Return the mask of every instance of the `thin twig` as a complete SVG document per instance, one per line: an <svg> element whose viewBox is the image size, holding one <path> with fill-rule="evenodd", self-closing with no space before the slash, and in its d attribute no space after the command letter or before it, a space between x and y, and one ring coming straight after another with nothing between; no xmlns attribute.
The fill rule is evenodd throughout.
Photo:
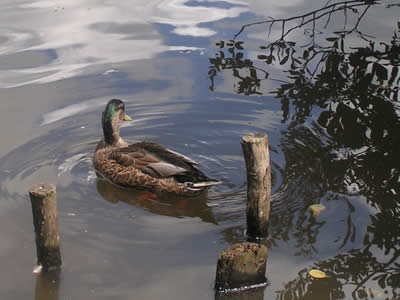
<svg viewBox="0 0 400 300"><path fill-rule="evenodd" d="M299 25L297 25L289 29L288 29L286 33L284 33L283 38L284 38L289 35L292 31L297 29L311 22L315 23L316 20L321 18L327 15L333 13L330 11L317 16L318 15L316 15L305 22ZM345 7L338 7L340 8L335 8L333 12L339 11L343 9ZM356 7L360 6L360 4L355 5L349 6L346 8ZM280 20L275 20L275 22L278 22L282 20ZM365 5L364 3L362 6ZM313 13L314 14L317 12ZM287 19L286 20L287 22Z"/></svg>
<svg viewBox="0 0 400 300"><path fill-rule="evenodd" d="M350 33L358 29L358 26L362 18L363 18L367 11L371 6L371 4L369 4L364 10L363 12L358 19L354 27L349 33Z"/></svg>
<svg viewBox="0 0 400 300"><path fill-rule="evenodd" d="M272 21L269 25L268 35L268 39L271 33L273 23L274 24Z"/></svg>
<svg viewBox="0 0 400 300"><path fill-rule="evenodd" d="M351 1L345 1L334 3L324 7L302 15L288 18L275 19L269 20L260 21L246 24L242 26L240 30L235 34L233 39L235 39L248 27L256 25L271 23L292 21L297 19L301 19L303 20L311 16L315 16L319 12L325 12L317 17L318 19L327 14L331 14L336 11L345 9L346 8L351 8L360 6L371 5L381 3L377 0L373 0L368 4L363 0L353 0ZM310 20L305 23L301 22L301 25L303 25L310 22ZM298 28L298 26L295 27Z"/></svg>
<svg viewBox="0 0 400 300"><path fill-rule="evenodd" d="M326 23L324 27L325 30L330 22L331 16L332 15L334 11L334 7L332 7L332 11L331 12L328 16L327 22Z"/></svg>

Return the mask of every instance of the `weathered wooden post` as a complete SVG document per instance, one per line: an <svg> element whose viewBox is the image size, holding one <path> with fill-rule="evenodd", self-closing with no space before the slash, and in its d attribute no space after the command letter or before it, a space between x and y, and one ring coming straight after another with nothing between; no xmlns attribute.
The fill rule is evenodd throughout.
<svg viewBox="0 0 400 300"><path fill-rule="evenodd" d="M29 189L29 194L32 206L33 220L35 232L35 237L37 252L37 264L42 266L45 271L56 269L61 266L60 239L58 228L57 215L56 192L56 187L51 184L34 184Z"/></svg>
<svg viewBox="0 0 400 300"><path fill-rule="evenodd" d="M263 245L252 243L244 242L235 244L221 253L218 258L216 275L215 288L218 291L228 291L234 289L240 289L261 286L266 284L266 279L265 274L268 248Z"/></svg>
<svg viewBox="0 0 400 300"><path fill-rule="evenodd" d="M261 133L253 133L243 137L241 143L245 161L247 173L247 204L246 208L247 222L247 235L251 237L266 237L268 233L269 218L270 212L271 188L271 175L268 144L268 135Z"/></svg>

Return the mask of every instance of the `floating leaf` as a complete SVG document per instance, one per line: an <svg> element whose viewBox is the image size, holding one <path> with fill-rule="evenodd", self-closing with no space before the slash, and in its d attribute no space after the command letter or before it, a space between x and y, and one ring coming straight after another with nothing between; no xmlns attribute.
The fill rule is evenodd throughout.
<svg viewBox="0 0 400 300"><path fill-rule="evenodd" d="M313 269L309 271L309 275L314 278L319 279L327 278L327 276L325 272L315 269Z"/></svg>
<svg viewBox="0 0 400 300"><path fill-rule="evenodd" d="M320 204L314 204L309 206L309 211L310 209L311 214L314 218L318 216L322 211L326 209L326 208L324 205Z"/></svg>

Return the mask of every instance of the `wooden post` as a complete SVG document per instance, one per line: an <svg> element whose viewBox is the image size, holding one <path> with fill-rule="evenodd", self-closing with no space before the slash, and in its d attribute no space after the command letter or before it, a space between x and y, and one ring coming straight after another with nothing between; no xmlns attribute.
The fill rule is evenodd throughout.
<svg viewBox="0 0 400 300"><path fill-rule="evenodd" d="M56 193L56 187L51 184L34 184L29 189L29 194L32 206L33 220L35 232L35 237L37 252L37 264L42 266L45 271L56 269L61 266L60 239L58 228L57 216Z"/></svg>
<svg viewBox="0 0 400 300"><path fill-rule="evenodd" d="M251 237L266 237L268 233L269 218L270 212L271 188L271 175L268 144L268 135L261 133L254 133L244 136L242 139L241 144L246 166L247 174L247 204L246 208L247 222L247 235Z"/></svg>
<svg viewBox="0 0 400 300"><path fill-rule="evenodd" d="M267 256L268 249L263 245L254 243L242 242L234 245L221 253L218 258L216 275L215 288L218 291L228 291L234 289L248 288L255 287L259 287L266 284L266 279L265 275Z"/></svg>

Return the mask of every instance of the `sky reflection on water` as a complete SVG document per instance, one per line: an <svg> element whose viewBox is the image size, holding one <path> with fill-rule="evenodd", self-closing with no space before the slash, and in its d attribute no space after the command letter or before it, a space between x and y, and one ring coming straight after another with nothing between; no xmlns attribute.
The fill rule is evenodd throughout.
<svg viewBox="0 0 400 300"><path fill-rule="evenodd" d="M3 65L0 77L3 87L9 87L32 83L43 83L95 72L91 67L101 65L137 60L149 59L167 51L191 51L202 50L202 48L185 44L167 45L163 43L163 37L157 29L156 24L172 26L171 34L195 37L207 37L217 34L207 23L219 21L228 18L236 18L249 9L244 3L237 1L227 2L231 7L186 6L186 1L137 1L133 4L125 1L114 1L109 3L102 1L74 1L58 2L50 1L16 2L14 6L7 4L0 14L5 25L0 31L0 36L4 41L0 48L4 60L8 61L9 67ZM37 65L32 66L21 64L21 60L36 61ZM29 55L34 56L29 60Z"/></svg>

